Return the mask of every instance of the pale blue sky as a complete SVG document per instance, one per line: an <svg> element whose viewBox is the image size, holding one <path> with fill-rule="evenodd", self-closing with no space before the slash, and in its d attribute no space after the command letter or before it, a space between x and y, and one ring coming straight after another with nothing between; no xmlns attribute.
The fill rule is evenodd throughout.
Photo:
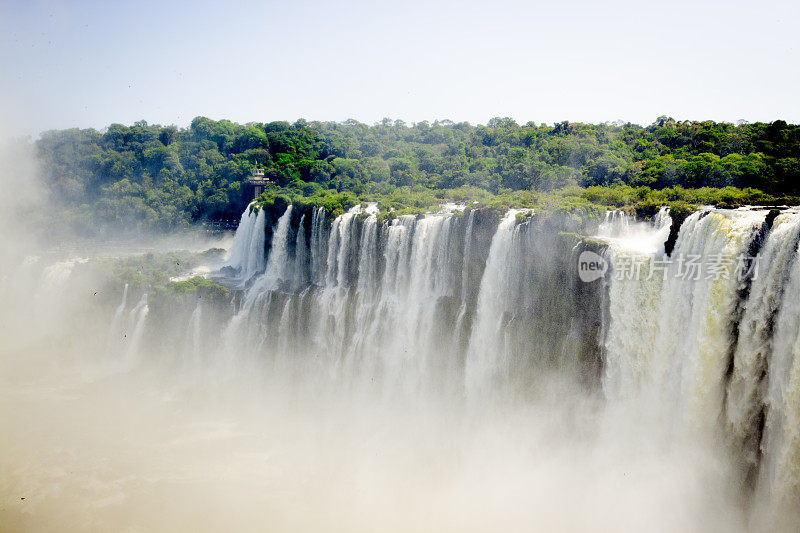
<svg viewBox="0 0 800 533"><path fill-rule="evenodd" d="M366 2L198 2L0 1L0 129L13 134L35 134L44 129L80 126L101 128L113 122L131 123L137 120L185 126L197 115L243 121L356 119L370 124L385 117L414 121L444 119L484 123L493 116L512 116L520 122L627 120L647 125L662 113L680 119L751 120L800 122L800 1L616 1Z"/></svg>

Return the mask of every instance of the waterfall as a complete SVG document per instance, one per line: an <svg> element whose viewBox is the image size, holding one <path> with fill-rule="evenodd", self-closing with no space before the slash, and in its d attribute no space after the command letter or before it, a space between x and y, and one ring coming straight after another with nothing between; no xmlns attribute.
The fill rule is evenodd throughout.
<svg viewBox="0 0 800 533"><path fill-rule="evenodd" d="M117 324L127 304L127 299L129 284L125 282L123 291L122 300L117 308L112 322L112 326Z"/></svg>
<svg viewBox="0 0 800 533"><path fill-rule="evenodd" d="M763 457L759 480L763 506L767 507L766 512L784 514L788 512L795 525L800 518L800 303L797 296L800 292L800 263L796 239L791 238L790 248L793 253L785 288L780 297L780 305L775 319L771 353L767 352L767 368L765 394L766 419L761 450ZM785 223L795 225L794 220Z"/></svg>
<svg viewBox="0 0 800 533"><path fill-rule="evenodd" d="M604 389L612 407L627 404L626 413L668 437L693 440L702 437L707 442L728 441L732 462L744 485L755 489L755 520L783 529L800 518L800 310L796 294L800 293L800 264L797 245L800 240L800 213L786 213L777 217L759 249L765 212L704 210L691 215L681 227L671 262L660 248L642 254L642 246L627 246L621 236L632 232L616 219L614 229L605 228L605 235L611 237L608 256L616 268L629 267L631 255L646 259L636 277L614 277L609 285L610 323L605 345ZM690 256L728 267L727 275L713 276L706 272L698 276L679 276L682 267L687 272ZM664 243L658 228L643 229L637 244L649 233L654 243ZM755 251L759 252L754 262L737 260Z"/></svg>
<svg viewBox="0 0 800 533"><path fill-rule="evenodd" d="M691 530L793 530L800 516L800 211L702 208L680 220L666 208L640 216L618 211L571 214L485 208L463 212L451 206L421 214L382 213L362 204L335 215L300 202L244 214L229 261L214 276L227 290L212 283L142 285L156 276L136 276L126 259L114 275L131 276L130 287L102 285L115 263L32 265L30 277L46 288L28 302L61 311L46 329L34 321L36 348L64 350L65 358L44 353L31 362L22 346L4 350L7 368L25 368L38 391L53 390L67 413L88 390L108 394L97 410L119 423L127 441L144 436L152 441L145 453L126 451L120 458L163 456L159 468L172 481L203 464L211 467L191 488L211 486L232 459L242 468L224 482L239 486L242 472L254 472L244 491L266 486L303 497L296 508L340 509L344 498L370 517L377 499L387 501L392 513L431 503L431 509L450 508L458 518L471 501L489 502L495 508L476 529L515 528L517 512L552 529L612 529L622 516L637 529ZM89 389L41 377L65 378L59 367L90 384ZM82 326L110 323L110 349L103 349L104 332ZM71 371L87 362L112 371ZM463 529L471 524L446 519L444 529ZM125 490L151 490L132 477ZM177 473L170 465L185 458L187 469ZM264 237L252 237L261 216ZM164 424L151 432L150 420Z"/></svg>
<svg viewBox="0 0 800 533"><path fill-rule="evenodd" d="M583 284L578 280L575 253L584 245L561 231L566 221L560 217L538 217L512 209L501 220L492 238L485 269L479 283L476 306L465 357L465 384L469 398L481 401L498 399L506 395L524 397L540 395L552 387L570 387L573 380L589 386L597 381L596 357L599 326L603 309L600 298L600 284Z"/></svg>
<svg viewBox="0 0 800 533"><path fill-rule="evenodd" d="M605 214L603 222L599 225L598 232L598 237L613 238L625 238L630 236L632 223L631 218L623 212L618 210L608 210ZM636 225L633 220L633 228L640 228L640 225Z"/></svg>
<svg viewBox="0 0 800 533"><path fill-rule="evenodd" d="M291 216L293 206L289 205L284 213L277 222L272 242L272 247L263 274L257 278L252 288L248 291L249 295L256 296L266 290L270 290L276 287L280 282L285 281L291 272L292 266L289 262L288 254L289 244L289 223Z"/></svg>
<svg viewBox="0 0 800 533"><path fill-rule="evenodd" d="M295 289L306 286L309 281L310 275L307 270L309 262L308 258L309 252L306 241L305 219L306 215L304 213L300 219L299 226L295 243L295 258L294 263L295 267L293 286Z"/></svg>
<svg viewBox="0 0 800 533"><path fill-rule="evenodd" d="M448 234L452 219L449 215L432 215L421 219L411 216L402 216L387 228L383 259L383 275L379 277L378 265L375 260L379 247L376 215L368 215L358 229L353 223L354 212L350 212L333 222L328 253L328 278L320 296L321 313L313 318L312 328L323 338L333 339L332 345L340 349L343 372L354 373L366 369L385 378L402 382L409 387L417 387L425 378L427 362L420 361L419 367L411 362L416 358L421 358L431 350L430 344L435 340L434 330L438 324L437 307L443 297L453 296L454 287L446 272L452 266L447 251Z"/></svg>
<svg viewBox="0 0 800 533"><path fill-rule="evenodd" d="M714 433L723 409L728 362L734 341L735 314L742 282L735 268L735 261L746 254L764 220L765 212L733 212L703 211L692 214L682 225L671 260L667 261L661 249L641 248L646 241L636 237L633 248L611 244L614 269L637 274L620 280L615 275L610 288L610 323L605 349L605 371L604 386L610 398L637 403L637 410L663 421L661 429L667 434ZM725 275L713 276L699 267L711 268L710 263L727 266ZM664 236L656 228L657 243ZM641 266L631 269L631 262Z"/></svg>
<svg viewBox="0 0 800 533"><path fill-rule="evenodd" d="M461 344L461 339L464 335L464 321L466 317L469 305L470 295L469 270L474 223L475 211L471 209L468 215L468 221L464 237L464 242L462 256L461 285L461 303L458 315L453 332L453 342L457 344Z"/></svg>
<svg viewBox="0 0 800 533"><path fill-rule="evenodd" d="M259 345L263 344L269 334L270 327L261 320L261 312L266 311L271 300L271 293L285 278L285 272L291 272L291 268L288 264L289 225L293 205L289 205L284 213L279 219L273 232L272 244L264 271L246 291L243 305L231 320L223 332L223 348L225 363L231 363L236 354L242 351L242 345L249 339L242 339L242 328L248 328L258 332L251 335L257 337Z"/></svg>
<svg viewBox="0 0 800 533"><path fill-rule="evenodd" d="M760 455L759 444L761 433L759 429L764 413L765 378L769 371L768 362L772 355L773 337L776 313L783 307L782 300L800 237L800 214L785 214L777 217L760 254L759 274L753 281L744 309L738 332L738 343L734 353L732 374L728 387L725 408L727 430L733 447L738 451L747 475L751 477L758 465Z"/></svg>
<svg viewBox="0 0 800 533"><path fill-rule="evenodd" d="M234 241L227 260L219 272L230 279L233 286L243 288L252 277L263 270L265 262L264 255L265 223L265 215L263 210L254 208L251 204L242 215L234 237Z"/></svg>
<svg viewBox="0 0 800 533"><path fill-rule="evenodd" d="M708 261L718 259L735 261L739 258L747 255L750 244L764 221L765 212L724 213L712 212L699 212L689 217L682 226L673 254L676 259L668 267L660 307L675 311L660 315L651 378L656 391L660 388L662 412L667 405L677 425L705 432L715 430L722 409L729 356L734 339L732 335L734 313L738 300L741 281L735 264L731 264L727 275L709 279L707 272L694 279L685 279L680 276L682 267L689 273L687 265L693 256Z"/></svg>
<svg viewBox="0 0 800 533"><path fill-rule="evenodd" d="M347 286L350 280L349 276L350 272L349 264L353 257L351 245L354 235L355 227L354 223L356 215L360 213L360 206L355 206L345 214L334 219L331 229L331 236L328 247L328 264L326 280L327 285Z"/></svg>
<svg viewBox="0 0 800 533"><path fill-rule="evenodd" d="M673 227L669 209L662 208L647 222L618 211L608 211L590 239L577 239L564 231L566 218L524 215L513 208L497 219L473 210L463 216L447 208L436 214L402 215L382 224L374 210L357 206L330 221L322 207L295 212L290 205L275 224L263 271L244 293L243 303L224 331L225 351L233 358L249 353L258 360L272 363L275 372L291 371L359 390L374 390L383 395L451 394L474 405L546 393L555 379L600 391L609 431L621 431L664 448L691 445L703 450L722 450L758 499L794 503L800 482L800 347L800 309L795 296L800 290L800 214L791 211L777 217L768 231L763 210L700 209L682 223L671 255L663 248ZM579 281L573 260L585 250L596 252L610 269L598 282Z"/></svg>
<svg viewBox="0 0 800 533"><path fill-rule="evenodd" d="M390 382L401 389L416 390L457 366L456 347L442 341L461 306L463 259L459 251L465 245L453 237L456 223L465 223L467 217L455 219L452 212L419 217L407 215L396 218L389 226L379 225L374 206L357 206L331 221L327 229L322 208L311 210L310 236L306 245L304 212L297 227L292 226L291 205L276 224L265 270L246 292L243 305L224 333L229 352L242 351L234 345L258 345L274 359L287 347L294 347L294 358L316 365L324 364L324 370L362 384ZM441 357L431 358L437 352Z"/></svg>
<svg viewBox="0 0 800 533"><path fill-rule="evenodd" d="M324 282L324 267L327 255L326 256L327 248L326 241L327 237L325 231L325 211L322 206L313 210L311 226L310 247L310 260L311 282L315 285L322 285Z"/></svg>
<svg viewBox="0 0 800 533"><path fill-rule="evenodd" d="M468 300L469 282L469 259L471 254L472 234L474 223L475 211L471 210L468 216L468 220L464 240L462 274L461 272L462 284L461 294L462 302L466 302Z"/></svg>
<svg viewBox="0 0 800 533"><path fill-rule="evenodd" d="M106 345L109 350L112 350L116 345L120 336L120 330L123 314L127 305L127 301L129 286L128 282L124 284L122 299L116 309L110 325Z"/></svg>
<svg viewBox="0 0 800 533"><path fill-rule="evenodd" d="M135 307L129 312L127 332L127 346L124 359L126 364L131 365L138 359L140 346L144 332L145 323L149 310L147 293L143 293L142 297Z"/></svg>
<svg viewBox="0 0 800 533"><path fill-rule="evenodd" d="M189 319L188 325L184 341L184 357L187 364L200 362L202 345L201 338L202 310L202 304L199 299Z"/></svg>
<svg viewBox="0 0 800 533"><path fill-rule="evenodd" d="M89 260L86 258L77 258L57 262L44 268L42 273L41 280L34 298L39 301L46 307L51 299L54 293L63 290L64 285L68 282L76 265L85 263ZM44 314L48 312L48 309L43 309Z"/></svg>
<svg viewBox="0 0 800 533"><path fill-rule="evenodd" d="M45 268L42 277L42 288L45 290L52 290L58 288L58 286L66 282L70 276L77 262L84 261L86 260L68 260L58 262Z"/></svg>
<svg viewBox="0 0 800 533"><path fill-rule="evenodd" d="M322 372L358 383L372 383L386 390L418 391L446 388L454 393L490 387L497 382L520 389L542 369L571 366L574 373L581 373L582 360L597 342L594 322L599 322L600 308L593 308L594 288L580 297L572 294L575 272L562 268L575 243L559 234L560 219L518 223L518 210L510 210L492 233L486 232L487 216L479 223L476 211L463 216L454 208L423 216L403 215L381 225L373 207L356 206L325 224L322 209L303 211L293 221L291 205L276 223L264 272L246 292L242 306L224 333L229 354L242 352L242 346L260 346L268 359L283 356L281 347L291 346L296 360L323 367ZM573 311L573 304L585 307L578 318ZM309 239L305 235L307 215L311 216ZM553 313L548 304L564 300ZM586 326L579 324L583 318L592 321ZM491 243L482 241L492 234ZM576 300L587 297L583 305Z"/></svg>
<svg viewBox="0 0 800 533"><path fill-rule="evenodd" d="M633 401L637 402L648 385L647 366L656 350L656 336L661 307L661 298L664 281L664 273L654 268L665 264L664 244L672 224L667 209L661 209L651 224L632 221L622 213L607 211L604 222L599 226L598 235L610 241L605 256L616 273L621 273L624 267L631 267L633 262L643 265L637 276L615 276L609 286L609 321L604 346L604 366L603 387L607 397L617 402Z"/></svg>
<svg viewBox="0 0 800 533"><path fill-rule="evenodd" d="M503 379L508 377L508 354L504 329L504 322L507 317L505 312L510 289L512 269L509 261L513 252L513 239L516 228L516 215L518 211L513 209L508 211L500 223L492 241L484 275L479 289L475 323L470 340L466 361L466 386L468 391L473 394L485 393L494 383L495 378Z"/></svg>

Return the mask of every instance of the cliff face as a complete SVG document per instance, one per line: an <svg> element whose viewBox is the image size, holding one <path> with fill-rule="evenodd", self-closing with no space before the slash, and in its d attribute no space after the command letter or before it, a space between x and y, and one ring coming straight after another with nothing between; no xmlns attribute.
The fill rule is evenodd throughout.
<svg viewBox="0 0 800 533"><path fill-rule="evenodd" d="M334 347L339 356L382 368L390 359L401 359L411 352L425 354L425 364L409 372L424 382L434 375L458 388L481 387L500 379L511 392L524 394L531 379L543 372L562 372L596 389L599 382L601 365L600 342L605 287L602 281L583 283L577 276L577 259L584 250L602 251L604 244L563 231L587 231L588 222L563 214L539 215L525 211L502 213L494 208L382 218L359 206L333 219L320 207L286 206L282 213L276 203L265 210L265 257L269 257L263 275L250 282L239 313L252 314L237 334L242 340L268 332L271 338L279 337L278 346L290 345L312 359ZM493 362L482 361L481 343L493 344Z"/></svg>

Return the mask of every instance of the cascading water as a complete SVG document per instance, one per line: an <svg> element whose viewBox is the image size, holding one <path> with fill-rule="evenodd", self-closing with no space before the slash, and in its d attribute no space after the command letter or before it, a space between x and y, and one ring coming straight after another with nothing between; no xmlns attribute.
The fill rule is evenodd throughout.
<svg viewBox="0 0 800 533"><path fill-rule="evenodd" d="M646 427L668 438L720 447L729 444L730 460L745 486L755 489L758 516L773 527L786 527L800 513L800 448L798 416L797 345L800 317L796 294L800 291L797 256L800 237L800 215L792 212L778 216L764 239L764 211L722 211L704 210L691 215L682 226L671 258L663 254L663 228L618 223L615 229L604 228L610 242L608 256L618 274L609 285L610 322L604 348L604 387L611 407L640 422L652 422ZM641 235L634 246L626 239L634 230ZM638 258L641 268L631 268L632 258ZM650 242L643 251L641 236Z"/></svg>
<svg viewBox="0 0 800 533"><path fill-rule="evenodd" d="M268 329L261 319L263 313L268 311L271 300L271 292L284 280L286 272L292 272L293 268L288 263L287 255L289 235L289 224L291 216L292 206L290 205L282 217L278 220L273 235L271 251L262 274L256 278L252 285L245 293L245 299L242 307L227 326L223 334L225 351L229 353L234 353L240 350L239 345L243 327L255 328L258 332L258 346L264 345L269 334ZM263 252L263 243L255 253L260 256ZM245 257L245 262L250 261ZM264 215L261 209L260 214Z"/></svg>
<svg viewBox="0 0 800 533"><path fill-rule="evenodd" d="M726 374L730 352L734 342L735 313L742 281L735 270L737 258L744 257L764 220L765 212L722 212L702 211L691 215L681 228L670 262L659 248L643 251L612 244L612 259L615 270L637 275L627 279L612 281L610 297L611 313L606 349L606 370L605 385L611 397L632 399L663 421L665 433L692 431L709 432L715 430L724 403ZM713 276L700 268L712 269L712 264L729 267L724 275Z"/></svg>
<svg viewBox="0 0 800 533"><path fill-rule="evenodd" d="M497 385L493 382L495 378L507 379L509 371L508 350L504 333L504 323L507 319L506 308L510 302L505 299L511 292L511 284L518 280L509 267L510 254L515 250L516 215L518 211L512 209L503 218L492 241L486 268L479 293L475 323L470 340L466 363L466 384L468 391L478 393Z"/></svg>
<svg viewBox="0 0 800 533"><path fill-rule="evenodd" d="M202 302L198 301L196 306L190 317L184 343L186 350L185 358L188 364L195 364L200 362L202 346L201 340L202 310Z"/></svg>
<svg viewBox="0 0 800 533"><path fill-rule="evenodd" d="M139 350L144 332L146 318L149 312L148 299L148 294L144 293L142 297L135 307L129 312L127 333L125 335L127 338L127 345L125 353L125 361L127 365L134 364L139 355Z"/></svg>
<svg viewBox="0 0 800 533"><path fill-rule="evenodd" d="M682 226L673 254L674 260L668 266L660 306L673 311L659 317L651 377L654 390L660 390L662 411L667 405L674 425L693 430L712 431L716 429L724 401L725 381L733 342L734 315L744 274L737 271L739 259L747 256L750 245L764 221L765 212L722 213L716 212L699 212L690 216ZM707 272L694 273L688 265L693 258L698 258L710 268L714 262L731 261L727 274L714 277Z"/></svg>
<svg viewBox="0 0 800 533"><path fill-rule="evenodd" d="M244 346L258 346L266 358L279 359L288 349L296 360L322 366L322 373L380 386L381 390L428 391L446 389L461 395L465 388L474 396L492 397L491 389L497 378L518 390L525 389L525 379L544 369L570 366L580 375L580 360L595 349L600 318L594 289L588 289L582 305L575 300L575 273L563 268L575 244L569 236L559 235L557 221L519 223L516 210L507 213L498 227L491 213L463 212L453 206L425 216L404 215L380 225L374 209L358 206L328 222L319 208L296 216L290 205L275 225L265 271L246 292L242 306L226 331L230 353L244 353ZM584 306L581 317L574 314L573 303ZM547 309L550 302L564 300L557 310ZM593 381L591 370L582 379Z"/></svg>
<svg viewBox="0 0 800 533"><path fill-rule="evenodd" d="M475 212L470 210L464 238L464 242L461 278L461 304L458 316L454 330L454 342L458 342L459 336L463 335L463 325L467 310L470 297L469 274L469 270L472 240L472 233L474 225L474 220Z"/></svg>
<svg viewBox="0 0 800 533"><path fill-rule="evenodd" d="M289 239L289 225L293 206L289 205L284 214L278 221L274 234L270 254L267 260L264 273L258 277L254 285L249 291L249 295L256 295L268 290L274 289L281 282L287 280L292 273L293 268L289 261L288 255Z"/></svg>
<svg viewBox="0 0 800 533"><path fill-rule="evenodd" d="M661 209L652 224L630 222L627 216L618 212L608 212L598 231L598 236L609 240L609 245L605 255L617 274L609 286L609 323L606 332L603 386L607 397L615 402L638 401L648 385L647 367L656 349L657 324L664 277L648 267L658 261L663 263L665 259L664 244L670 230L671 222L666 209ZM639 276L622 275L623 267L632 267L645 262L645 270L630 270Z"/></svg>
<svg viewBox="0 0 800 533"><path fill-rule="evenodd" d="M236 329L235 337L254 339L268 352L280 352L280 347L293 346L298 359L330 361L328 369L340 373L403 382L406 387L419 388L429 366L453 367L453 361L416 360L439 349L454 350L453 346L439 345L448 320L455 320L462 292L463 219L459 216L459 238L452 238L456 221L451 212L423 217L400 216L388 226L379 225L374 211L357 206L331 222L329 230L325 227L323 210L312 211L309 235L305 231L305 215L301 216L294 237L289 234L292 212L290 206L277 223L265 272L247 292L241 309L232 323Z"/></svg>
<svg viewBox="0 0 800 533"><path fill-rule="evenodd" d="M593 353L602 353L601 383L609 413L630 420L629 433L637 433L637 421L651 428L660 443L729 443L732 462L758 494L781 494L784 501L798 489L798 437L796 348L800 314L792 297L800 275L792 276L800 233L800 214L780 215L766 234L765 210L699 210L683 222L670 255L664 249L673 222L666 207L646 223L619 212L608 212L596 233L599 244L579 244L601 252L612 268L599 284L580 284L570 269L578 248L557 230L561 222L544 222L511 209L490 232L476 237L477 211L463 216L451 209L427 216L401 216L384 225L359 205L330 221L320 207L293 219L291 205L277 222L264 274L253 284L231 326L236 325L236 336L271 359L290 356L333 378L411 392L438 389L463 394L477 403L490 401L505 389L516 393L541 386L542 374L566 373L591 385ZM747 255L760 251L756 262Z"/></svg>
<svg viewBox="0 0 800 533"><path fill-rule="evenodd" d="M313 285L321 285L325 282L321 274L325 271L323 266L326 260L326 248L325 243L327 239L327 235L325 227L325 211L323 207L315 208L312 215L310 242L309 244L310 260L310 280Z"/></svg>
<svg viewBox="0 0 800 533"><path fill-rule="evenodd" d="M760 506L772 521L782 521L787 525L795 527L800 519L800 307L797 296L800 292L800 261L798 255L799 251L793 237L789 248L794 252L785 289L780 298L780 305L775 319L771 353L768 353L764 403L766 412L764 426L764 433L761 449L763 456L758 482L761 497Z"/></svg>
<svg viewBox="0 0 800 533"><path fill-rule="evenodd" d="M305 510L323 501L330 516L348 516L352 531L375 525L373 508L399 512L428 500L435 515L450 506L458 511L442 520L442 530L480 530L541 522L556 529L620 528L674 530L794 528L800 507L800 278L800 214L790 210L770 221L765 210L698 210L675 228L667 208L644 222L614 211L592 225L581 226L568 216L445 207L436 213L394 216L360 204L333 218L322 209L298 206L244 212L228 262L213 276L234 290L218 302L199 291L175 295L155 287L116 287L107 299L114 342L103 357L119 352L127 362L124 372L111 375L112 387L140 377L149 385L155 364L178 370L179 386L170 393L150 392L135 398L166 407L186 395L205 409L178 430L159 432L154 457L173 449L197 450L202 464L214 464L221 456L202 454L218 441L231 461L242 459L230 486L252 475L247 493L266 494L288 526L276 530L308 530ZM594 281L581 279L578 266L584 254L610 269ZM40 271L44 279L66 283L62 266ZM481 500L491 512L475 517L468 504ZM207 426L205 410L219 406L220 419ZM167 428L178 418L179 407L165 418ZM288 502L287 493L304 495L300 504ZM187 480L162 464L171 479ZM204 479L215 479L229 463ZM197 440L182 440L184 429ZM165 463L182 460L175 452ZM398 511L396 501L411 503Z"/></svg>
<svg viewBox="0 0 800 533"><path fill-rule="evenodd" d="M117 347L118 339L122 337L121 328L123 315L126 308L129 288L129 284L127 282L124 286L122 298L120 303L117 307L109 327L107 341L106 343L109 350L113 350Z"/></svg>
<svg viewBox="0 0 800 533"><path fill-rule="evenodd" d="M243 288L249 280L264 269L265 263L264 245L265 235L265 215L263 210L249 206L242 215L234 237L234 241L228 257L220 271L223 276L229 278L232 285L238 288Z"/></svg>
<svg viewBox="0 0 800 533"><path fill-rule="evenodd" d="M744 309L738 332L738 342L734 353L732 373L728 386L725 407L726 425L733 448L737 450L747 476L752 478L761 456L759 445L765 408L766 378L769 370L768 363L772 355L775 315L783 306L782 301L800 237L800 214L785 214L777 217L760 253L759 275L753 281Z"/></svg>

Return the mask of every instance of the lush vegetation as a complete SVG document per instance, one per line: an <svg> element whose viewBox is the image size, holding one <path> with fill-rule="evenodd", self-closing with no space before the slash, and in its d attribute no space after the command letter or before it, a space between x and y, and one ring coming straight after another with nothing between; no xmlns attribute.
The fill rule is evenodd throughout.
<svg viewBox="0 0 800 533"><path fill-rule="evenodd" d="M620 209L645 216L652 215L659 206L670 206L673 210L686 211L702 204L708 204L723 207L735 207L741 205L772 205L780 203L799 204L800 198L785 196L774 196L752 188L740 189L733 187L688 189L678 186L655 190L645 186L636 187L620 184L604 186L569 186L552 191L506 190L498 194L474 187L463 187L455 189L427 189L420 187L399 187L386 194L376 193L367 193L357 196L350 192L322 191L309 196L303 196L300 190L289 187L272 187L257 199L257 204L280 214L289 202L299 206L322 206L334 216L343 212L360 202L376 202L384 217L438 210L444 202L453 202L465 205L469 208L489 208L504 211L510 208L531 208L540 212L564 212L592 214L599 216L608 208Z"/></svg>
<svg viewBox="0 0 800 533"><path fill-rule="evenodd" d="M148 253L130 256L92 259L89 264L105 276L120 285L127 284L133 289L145 289L151 286L166 286L170 284L172 278L184 275L200 264L204 255L185 251L172 251L165 253ZM212 249L209 253L214 253Z"/></svg>
<svg viewBox="0 0 800 533"><path fill-rule="evenodd" d="M330 213L337 213L360 201L378 201L384 209L420 210L448 200L499 206L513 205L571 209L589 206L644 206L661 203L720 204L797 202L794 196L800 195L800 127L783 122L744 124L684 121L661 116L652 125L559 123L520 125L510 119L492 119L485 127L447 121L410 124L386 119L372 126L360 123L284 122L240 124L197 117L187 129L138 122L132 126L113 124L104 131L74 129L45 132L35 144L47 188L64 224L79 229L110 223L137 229L171 229L204 220L235 218L253 197L246 178L254 165L262 166L277 185L262 196L263 205L286 201L325 206Z"/></svg>
<svg viewBox="0 0 800 533"><path fill-rule="evenodd" d="M193 269L201 265L220 261L224 254L224 250L213 248L203 252L175 251L159 253L148 253L123 257L95 258L81 266L81 270L119 290L126 284L134 294L149 292L152 297L165 299L176 298L201 298L213 304L228 302L231 296L230 291L220 284L206 278L192 274Z"/></svg>
<svg viewBox="0 0 800 533"><path fill-rule="evenodd" d="M226 303L230 300L231 294L230 290L219 283L213 281L201 276L194 276L186 280L171 282L165 286L156 288L156 290L161 290L168 295L177 295L193 299L198 298L204 299L212 304L222 304Z"/></svg>

